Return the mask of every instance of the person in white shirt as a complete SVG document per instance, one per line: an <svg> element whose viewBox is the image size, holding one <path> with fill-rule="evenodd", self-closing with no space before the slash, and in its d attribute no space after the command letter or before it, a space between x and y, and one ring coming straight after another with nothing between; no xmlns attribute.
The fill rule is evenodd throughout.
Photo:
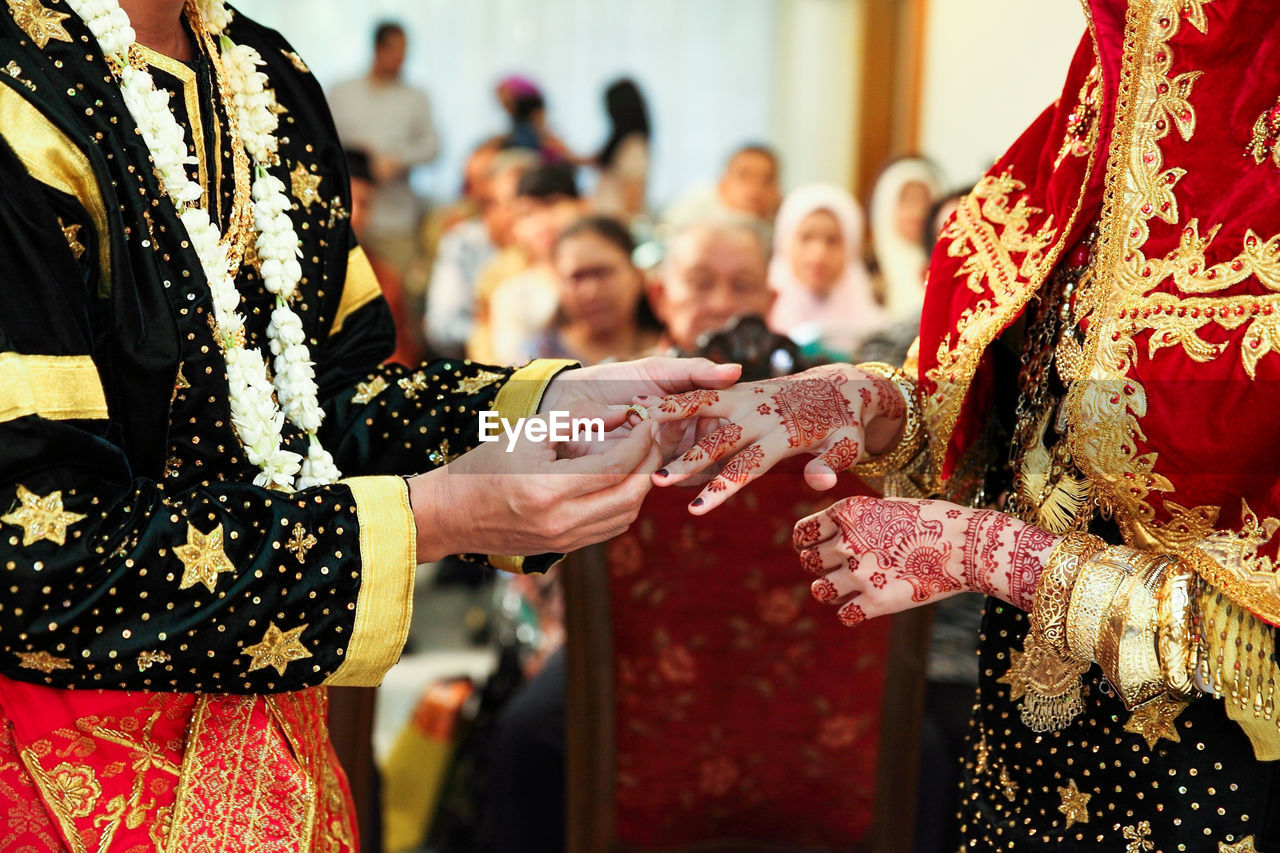
<svg viewBox="0 0 1280 853"><path fill-rule="evenodd" d="M375 28L373 64L368 74L335 86L329 94L329 102L343 146L363 150L369 154L376 187L367 230L362 240L368 252L401 273L415 253L422 204L410 186L409 175L414 167L431 161L438 155L438 139L426 93L403 82L401 76L408 40L402 25L386 21Z"/></svg>

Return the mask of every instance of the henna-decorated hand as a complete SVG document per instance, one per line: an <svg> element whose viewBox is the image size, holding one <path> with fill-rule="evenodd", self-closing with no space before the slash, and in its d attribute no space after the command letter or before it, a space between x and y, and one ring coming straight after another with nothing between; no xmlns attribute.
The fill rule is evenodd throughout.
<svg viewBox="0 0 1280 853"><path fill-rule="evenodd" d="M894 384L847 365L828 365L787 377L738 385L726 390L699 390L658 398L637 398L659 423L697 418L719 427L701 436L693 447L653 476L656 485L674 485L723 462L722 466L689 507L694 515L708 513L780 460L803 452L816 456L805 468L806 483L821 491L835 486L837 474L869 455L877 455L893 445L905 415L905 402Z"/></svg>
<svg viewBox="0 0 1280 853"><path fill-rule="evenodd" d="M1039 575L1059 537L998 511L973 509L938 501L858 497L843 499L822 512L804 518L795 525L793 542L805 569L819 578L810 586L814 598L839 607L840 620L851 627L873 617L895 613L966 591L995 596L1026 611L1030 609Z"/></svg>

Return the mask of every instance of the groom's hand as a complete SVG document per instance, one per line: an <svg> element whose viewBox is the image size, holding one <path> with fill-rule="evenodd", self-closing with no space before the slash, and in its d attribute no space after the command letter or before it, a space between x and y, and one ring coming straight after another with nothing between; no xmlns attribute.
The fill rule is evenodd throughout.
<svg viewBox="0 0 1280 853"><path fill-rule="evenodd" d="M658 397L700 389L727 389L741 376L741 366L736 364L718 364L702 358L652 358L567 370L555 378L544 393L539 410L540 414L602 404L618 408L614 411L622 412L639 396ZM657 434L664 459L673 458L688 449L695 439L696 422L665 425ZM559 448L561 456L576 457L601 452L628 433L628 427L617 430L612 430L605 442L578 441L562 444Z"/></svg>

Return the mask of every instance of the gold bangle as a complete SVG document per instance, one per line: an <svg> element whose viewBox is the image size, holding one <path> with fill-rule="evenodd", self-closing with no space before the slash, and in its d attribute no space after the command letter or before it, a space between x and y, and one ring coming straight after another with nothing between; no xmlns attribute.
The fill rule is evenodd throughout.
<svg viewBox="0 0 1280 853"><path fill-rule="evenodd" d="M1165 579L1165 571L1176 561L1171 555L1142 553L1134 559L1134 569L1119 585L1099 634L1096 660L1107 678L1127 708L1131 709L1164 692L1165 687L1157 650L1158 596Z"/></svg>
<svg viewBox="0 0 1280 853"><path fill-rule="evenodd" d="M1066 622L1066 637L1068 652L1075 659L1096 661L1098 634L1118 587L1132 569L1125 557L1128 548L1113 546L1102 549L1081 567L1071 593Z"/></svg>
<svg viewBox="0 0 1280 853"><path fill-rule="evenodd" d="M1061 656L1072 657L1067 644L1067 618L1072 592L1081 568L1086 562L1105 547L1105 542L1097 536L1080 532L1069 534L1054 548L1038 580L1030 618L1031 629L1037 633L1046 647Z"/></svg>
<svg viewBox="0 0 1280 853"><path fill-rule="evenodd" d="M1157 647L1164 684L1170 691L1181 698L1188 699L1199 694L1192 679L1197 655L1192 630L1193 612L1197 598L1195 588L1197 575L1186 561L1178 560L1168 573L1158 597L1158 626Z"/></svg>
<svg viewBox="0 0 1280 853"><path fill-rule="evenodd" d="M903 397L906 409L901 437L893 449L875 458L858 463L851 469L861 477L883 477L891 472L903 469L919 452L925 442L924 422L919 400L917 383L911 379L900 369L884 362L865 362L854 366L865 373L892 383Z"/></svg>

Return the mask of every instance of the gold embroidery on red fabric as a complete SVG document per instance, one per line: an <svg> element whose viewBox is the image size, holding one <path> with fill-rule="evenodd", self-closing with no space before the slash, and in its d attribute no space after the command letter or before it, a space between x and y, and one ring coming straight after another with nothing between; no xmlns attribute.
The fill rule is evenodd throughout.
<svg viewBox="0 0 1280 853"><path fill-rule="evenodd" d="M1035 232L1029 233L1031 220L1044 212L1028 204L1023 193L1025 185L1008 173L985 176L963 201L941 239L948 240L948 256L966 259L956 273L974 293L991 294L963 312L953 333L944 338L937 350L937 365L926 374L936 387L923 403L929 430L939 449L934 455L935 474L942 463L946 446L955 427L970 382L983 352L1042 282L1052 263L1046 263L1045 250L1052 245L1055 235L1051 215ZM1013 254L1023 254L1021 262L1014 259ZM1010 200L1011 193L1019 196L1015 203Z"/></svg>
<svg viewBox="0 0 1280 853"><path fill-rule="evenodd" d="M1075 109L1068 116L1064 140L1053 164L1056 170L1068 156L1083 157L1092 155L1096 147L1100 130L1098 120L1101 95L1101 68L1096 63L1087 76L1079 92Z"/></svg>
<svg viewBox="0 0 1280 853"><path fill-rule="evenodd" d="M1088 294L1087 301L1104 306L1092 314L1085 345L1088 369L1085 380L1072 384L1067 400L1071 426L1068 436L1074 458L1098 488L1101 507L1115 515L1128 542L1143 547L1182 548L1211 533L1219 511L1214 507L1187 508L1165 501L1170 520L1158 523L1148 497L1153 492L1172 493L1173 483L1155 471L1156 453L1139 453L1137 444L1145 438L1139 422L1146 412L1145 390L1131 375L1138 350L1132 337L1124 333L1119 318L1143 309L1143 296L1160 281L1141 251L1149 236L1149 221L1154 217L1175 225L1179 218L1174 188L1186 170L1165 167L1160 143L1174 127L1185 141L1195 133L1196 115L1189 98L1200 71L1170 76L1173 55L1168 43L1180 29L1183 16L1203 33L1205 25L1203 6L1212 0L1157 0L1130 6L1117 106L1118 122L1108 171L1093 287L1110 286L1107 293Z"/></svg>
<svg viewBox="0 0 1280 853"><path fill-rule="evenodd" d="M71 847L72 853L87 853L86 846L75 824L75 818L85 816L74 813L71 807L59 794L59 788L50 774L46 772L40 762L39 756L29 747L22 747L19 751L19 756L24 767L41 793L46 806L60 826L63 838ZM102 792L99 785L98 793Z"/></svg>
<svg viewBox="0 0 1280 853"><path fill-rule="evenodd" d="M1256 165L1262 165L1269 157L1276 166L1280 166L1280 98L1277 103L1259 115L1253 127L1252 138L1246 150L1246 156L1252 156Z"/></svg>
<svg viewBox="0 0 1280 853"><path fill-rule="evenodd" d="M263 699L255 696L201 696L192 717L172 820L174 830L168 840L167 853L195 850L217 853L246 849L277 851L304 851L299 825L293 818L297 804L287 804L288 790L292 786L295 799L306 795L306 786L286 772L289 757L272 753L277 744L264 711L259 706Z"/></svg>
<svg viewBox="0 0 1280 853"><path fill-rule="evenodd" d="M967 393L983 353L1004 327L1016 317L1056 264L1064 248L1064 236L1072 233L1098 158L1089 157L1069 219L1061 230L1055 230L1049 216L1032 235L1027 233L1030 219L1041 212L1021 198L1010 206L1008 194L1024 188L1010 173L986 176L958 208L954 221L942 237L951 241L947 251L951 257L969 256L955 277L965 276L966 285L979 294L991 294L963 312L954 331L938 346L937 365L925 374L936 386L923 399L923 410L932 448L929 478L935 486L939 483L948 448ZM1086 13L1095 58L1098 54L1098 39L1092 15ZM1024 261L1015 265L1009 252L1025 252ZM995 227L982 222L983 215L1004 228L997 235ZM1100 91L1104 75L1099 64L1095 66Z"/></svg>

